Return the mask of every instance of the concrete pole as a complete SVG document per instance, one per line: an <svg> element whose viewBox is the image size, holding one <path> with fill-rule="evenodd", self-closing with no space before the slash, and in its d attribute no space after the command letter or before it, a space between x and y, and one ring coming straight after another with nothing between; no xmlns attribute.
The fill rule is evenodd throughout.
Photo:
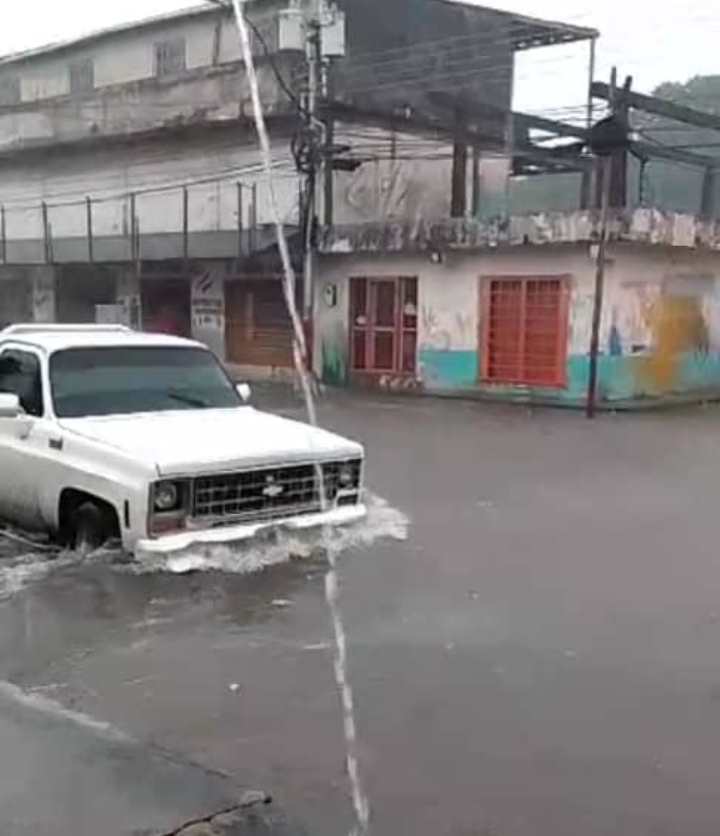
<svg viewBox="0 0 720 836"><path fill-rule="evenodd" d="M601 213L600 222L600 236L597 255L593 313L590 348L586 415L588 419L593 419L595 415L597 391L597 373L599 349L599 340L604 294L604 281L606 261L606 253L608 233L608 221L612 182L613 154L602 157L598 172L602 179ZM616 92L617 74L614 67L611 78L610 103L611 110L614 114L616 107Z"/></svg>

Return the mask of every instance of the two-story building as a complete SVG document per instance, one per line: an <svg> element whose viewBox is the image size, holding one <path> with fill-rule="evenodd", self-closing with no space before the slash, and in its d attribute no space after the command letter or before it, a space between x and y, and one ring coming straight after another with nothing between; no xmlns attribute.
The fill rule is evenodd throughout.
<svg viewBox="0 0 720 836"><path fill-rule="evenodd" d="M29 319L71 321L121 317L139 327L189 333L206 341L228 362L266 374L291 366L290 329L278 278L279 267L271 222L268 186L260 168L247 79L231 11L207 4L197 8L124 26L0 59L0 323ZM350 179L328 166L318 189L320 227L373 219L378 208L389 218L464 214L482 205L487 212L504 189L512 164L510 113L515 54L520 50L595 38L594 31L443 0L338 0L345 17L344 39L330 11L324 53L330 89L322 110L336 148L360 165L361 174ZM255 0L249 7L262 99L272 138L276 191L298 268L302 266L301 186L291 147L301 121L298 106L308 74L304 52L286 43L278 20L297 4L275 0ZM459 91L482 100L486 109L481 119L449 118L433 97Z"/></svg>

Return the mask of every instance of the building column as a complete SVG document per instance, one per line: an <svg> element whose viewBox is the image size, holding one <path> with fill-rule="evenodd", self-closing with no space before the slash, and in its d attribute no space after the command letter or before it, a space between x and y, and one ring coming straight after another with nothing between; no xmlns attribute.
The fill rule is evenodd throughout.
<svg viewBox="0 0 720 836"><path fill-rule="evenodd" d="M37 266L30 269L30 279L32 286L32 318L34 322L43 323L52 323L56 321L56 272L53 266Z"/></svg>
<svg viewBox="0 0 720 836"><path fill-rule="evenodd" d="M128 268L119 273L117 280L117 303L123 306L123 316L125 324L134 329L140 330L142 323L140 281L135 268Z"/></svg>

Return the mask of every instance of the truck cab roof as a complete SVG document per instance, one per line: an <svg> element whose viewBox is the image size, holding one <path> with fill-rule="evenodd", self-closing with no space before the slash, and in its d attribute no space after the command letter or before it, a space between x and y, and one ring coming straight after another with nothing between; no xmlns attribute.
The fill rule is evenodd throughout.
<svg viewBox="0 0 720 836"><path fill-rule="evenodd" d="M14 324L0 332L0 347L5 342L20 343L40 349L49 354L62 350L74 348L113 347L167 347L204 348L201 343L172 335L141 333L121 325L94 325L90 324L64 325L36 324Z"/></svg>

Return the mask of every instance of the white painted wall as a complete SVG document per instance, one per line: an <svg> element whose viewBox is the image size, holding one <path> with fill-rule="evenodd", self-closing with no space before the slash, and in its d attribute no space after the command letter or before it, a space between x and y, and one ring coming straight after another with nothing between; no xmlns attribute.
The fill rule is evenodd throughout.
<svg viewBox="0 0 720 836"><path fill-rule="evenodd" d="M317 297L318 325L316 332L320 341L323 332L338 333L339 329L347 333L349 308L348 287L350 277L414 276L418 278L419 306L418 347L442 350L473 350L477 348L480 323L480 280L484 277L513 275L522 276L547 276L566 275L571 278L572 305L582 312L586 300L592 300L594 268L586 247L579 245L575 247L550 247L469 253L445 253L442 264L433 264L427 256L412 255L326 256L322 257ZM588 323L582 313L572 331L570 344L580 350L580 346L587 346L589 339ZM324 286L335 283L338 289L338 305L330 310L323 301Z"/></svg>
<svg viewBox="0 0 720 836"><path fill-rule="evenodd" d="M481 320L480 281L487 276L567 276L570 283L568 357L584 357L589 353L596 267L587 244L559 246L550 245L468 253L446 252L442 264L432 264L428 257L417 255L335 255L322 257L316 298L315 361L317 374L322 372L323 351L348 352L349 281L350 277L417 276L419 289L418 374L423 380L422 351L429 350L444 352L478 351ZM619 336L623 356L652 349L653 339L647 313L661 294L699 297L712 351L720 351L720 252L614 243L609 248L600 343L601 352L609 355L613 326ZM337 287L337 306L327 307L325 290L330 284Z"/></svg>

